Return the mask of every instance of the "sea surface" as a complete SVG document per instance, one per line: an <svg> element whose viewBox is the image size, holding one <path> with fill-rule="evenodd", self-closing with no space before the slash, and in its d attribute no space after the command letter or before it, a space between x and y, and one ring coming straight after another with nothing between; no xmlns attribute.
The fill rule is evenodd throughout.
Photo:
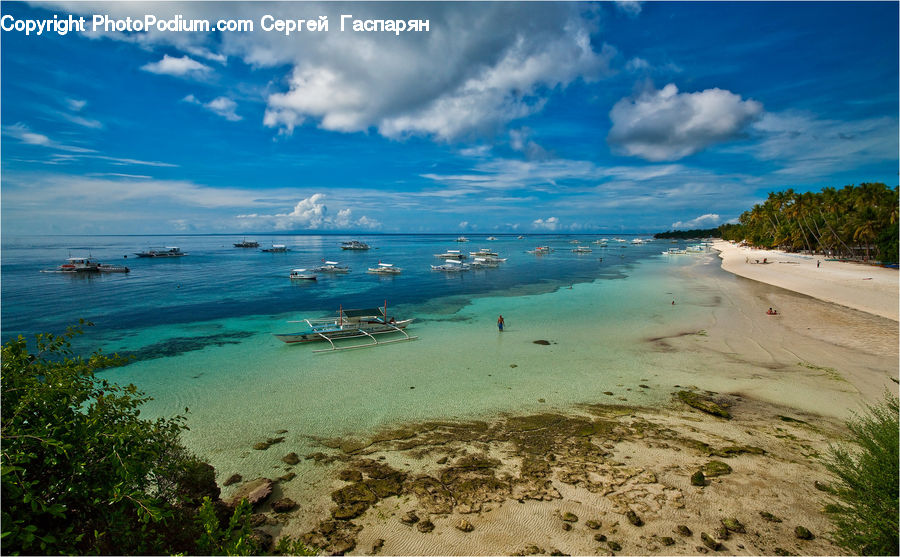
<svg viewBox="0 0 900 557"><path fill-rule="evenodd" d="M188 413L187 445L214 464L220 474L265 475L281 464L270 451L251 451L253 444L287 429L285 445L278 453L315 451L321 438L363 436L381 427L417 420L478 418L505 412L545 411L593 401L653 404L667 399L672 387L698 366L685 355L652 348L651 339L703 326L710 314L711 294L693 283L686 269L721 272L712 255L664 256L660 252L685 245L662 240L631 243L642 236L612 235L499 235L491 242L481 235L459 244L455 235L304 235L252 236L264 248L276 243L289 246L287 254L232 247L242 236L44 236L3 238L0 283L3 340L43 332L59 333L82 318L94 323L73 345L84 354L97 349L130 357L130 364L100 373L117 383L133 383L155 399L144 408L147 417ZM389 315L416 320L408 330L417 340L364 349L318 354L321 344L285 345L271 335L303 328L294 320L332 315L339 309L382 306L387 302ZM496 268L449 274L430 270L445 249L475 250L489 248L508 260ZM39 271L54 268L70 256L89 255L103 263L129 266L131 273L83 276ZM315 267L325 259L351 266L347 275L320 274L318 282L290 281L290 269ZM133 253L157 246L177 246L190 255L181 258L139 259ZM382 261L404 269L399 276L386 277L365 273ZM320 479L314 466L306 467L296 485L312 486ZM371 245L369 251L341 251L341 243L355 238ZM541 244L556 250L543 256L526 253ZM589 254L572 253L576 240L594 250ZM507 329L500 334L495 323L502 313ZM607 248L591 243L607 237Z"/></svg>

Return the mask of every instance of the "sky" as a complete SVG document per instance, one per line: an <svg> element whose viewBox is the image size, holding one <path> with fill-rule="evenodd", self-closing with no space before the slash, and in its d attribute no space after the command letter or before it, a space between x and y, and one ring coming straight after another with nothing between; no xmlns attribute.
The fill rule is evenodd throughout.
<svg viewBox="0 0 900 557"><path fill-rule="evenodd" d="M811 191L865 182L898 183L898 2L499 2L308 3L304 2L3 2L0 38L0 226L2 234L359 233L643 233L714 226L734 220L773 190ZM161 20L252 20L254 31L181 31L92 29L95 15L121 20L152 15ZM86 17L85 32L24 34L17 22ZM428 20L428 31L354 31L351 24L368 20ZM261 27L264 20L318 20L327 16L328 30L285 32Z"/></svg>

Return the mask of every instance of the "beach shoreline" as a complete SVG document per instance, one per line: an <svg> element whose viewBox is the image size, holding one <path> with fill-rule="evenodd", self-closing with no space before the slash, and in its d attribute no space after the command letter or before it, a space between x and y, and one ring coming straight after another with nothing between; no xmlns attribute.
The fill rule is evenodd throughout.
<svg viewBox="0 0 900 557"><path fill-rule="evenodd" d="M740 246L721 240L713 242L713 249L719 251L723 269L737 275L813 297L821 300L877 315L896 321L900 320L900 292L897 270L857 263L826 260L824 256L819 257L791 254L778 250L769 250Z"/></svg>
<svg viewBox="0 0 900 557"><path fill-rule="evenodd" d="M843 420L879 400L886 390L897 394L898 323L888 318L847 308L723 271L713 256L695 256L691 263L673 268L673 293L658 302L679 319L658 321L642 344L647 379L624 380L598 398L562 409L548 406L546 412L499 413L476 420L410 420L361 436L324 439L302 459L317 469L322 479L314 490L299 492L290 480L279 482L273 494L290 496L304 502L301 509L286 514L272 513L268 502L256 509L265 516L265 529L273 536L291 535L328 552L395 555L604 554L695 555L719 550L732 554L843 554L827 537L831 525L821 510L828 497L817 488L829 480L819 457L846 433ZM729 420L700 411L683 402L682 391L720 405L732 415ZM301 432L288 431L284 447L270 449L273 469ZM796 537L794 527L803 525L815 534L811 541ZM702 469L708 473L701 485L692 485L691 476ZM655 393L662 403L642 403L643 393ZM766 315L764 308L775 305L783 311L776 317Z"/></svg>

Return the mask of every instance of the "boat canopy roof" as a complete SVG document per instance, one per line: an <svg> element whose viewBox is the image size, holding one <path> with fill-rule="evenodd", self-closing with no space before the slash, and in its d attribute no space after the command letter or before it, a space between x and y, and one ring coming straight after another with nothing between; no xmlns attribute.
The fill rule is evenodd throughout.
<svg viewBox="0 0 900 557"><path fill-rule="evenodd" d="M349 318L363 317L376 316L384 316L384 308L380 307L379 308L363 309L346 309L342 310L344 315Z"/></svg>
<svg viewBox="0 0 900 557"><path fill-rule="evenodd" d="M327 265L338 265L339 263L335 261L325 261L324 263Z"/></svg>
<svg viewBox="0 0 900 557"><path fill-rule="evenodd" d="M307 269L305 268L295 268L297 269L292 269L291 273L300 273L307 272Z"/></svg>

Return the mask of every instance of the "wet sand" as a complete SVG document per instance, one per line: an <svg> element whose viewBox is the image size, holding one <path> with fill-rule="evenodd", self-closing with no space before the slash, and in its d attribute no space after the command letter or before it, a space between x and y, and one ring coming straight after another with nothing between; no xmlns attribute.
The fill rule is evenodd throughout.
<svg viewBox="0 0 900 557"><path fill-rule="evenodd" d="M269 535L294 535L328 553L407 555L615 554L842 554L826 537L830 525L822 510L828 498L815 484L829 481L819 458L844 432L843 420L881 397L885 389L897 393L898 325L894 320L846 308L720 271L715 257L697 256L696 263L679 271L692 280L693 299L707 300L709 310L701 319L665 325L645 341L649 377L660 373L666 380L621 384L597 400L559 410L493 416L479 421L436 421L401 424L362 438L317 439L317 451L300 457L318 469L323 481L299 495L289 479L276 482L274 494L257 509ZM686 404L683 391L728 411L730 418L713 415ZM268 449L275 477L293 469L279 460L289 449L289 442ZM302 502L298 511L272 513L271 501L286 494ZM655 390L666 402L651 407L635 405L644 390ZM810 530L814 539L800 539L794 532L799 525ZM692 474L705 469L706 480L692 482ZM778 317L764 314L769 306L780 308Z"/></svg>

